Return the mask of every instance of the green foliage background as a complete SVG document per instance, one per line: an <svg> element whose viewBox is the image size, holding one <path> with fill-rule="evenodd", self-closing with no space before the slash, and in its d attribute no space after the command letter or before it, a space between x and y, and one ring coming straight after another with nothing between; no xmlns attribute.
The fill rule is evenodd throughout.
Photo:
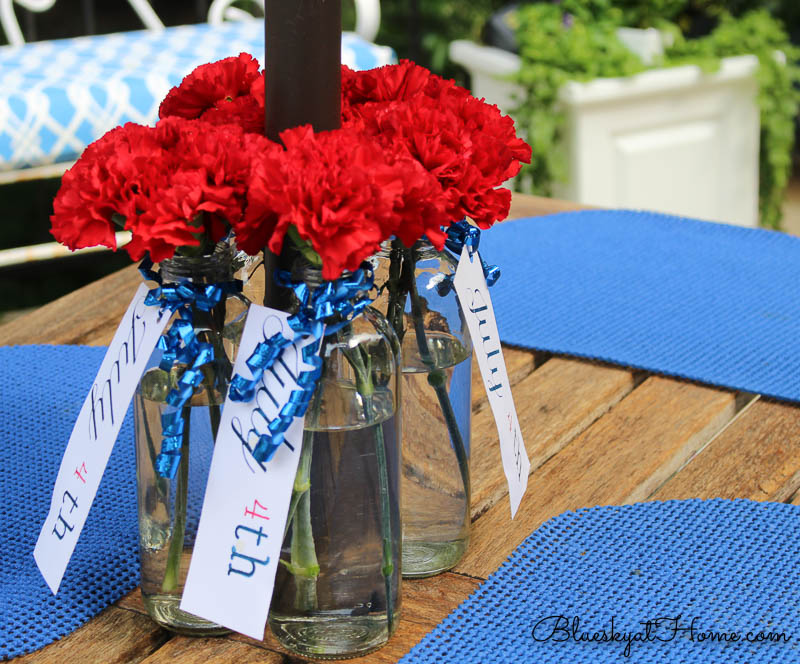
<svg viewBox="0 0 800 664"><path fill-rule="evenodd" d="M720 58L752 53L759 58L758 82L761 117L760 180L760 220L762 225L777 228L781 219L781 204L790 173L795 122L800 98L796 85L800 82L800 50L792 46L781 22L764 9L750 10L738 18L712 3L705 3L703 15L696 12L696 5L684 0L655 0L643 3L632 0L606 0L565 0L558 5L538 4L525 6L518 12L521 67L519 80L526 90L526 96L514 113L533 148L533 161L523 171L531 176L533 191L551 196L553 184L566 176L565 156L560 146L567 120L557 104L558 90L566 81L583 81L598 77L628 76L646 68L639 58L626 50L616 36L617 26L656 26L673 34L675 42L653 66L659 67L696 63L709 73L718 68ZM687 38L699 16L715 21L717 25L709 35L698 38ZM784 62L776 54L777 50L783 54Z"/></svg>
<svg viewBox="0 0 800 664"><path fill-rule="evenodd" d="M507 4L509 0L381 0L381 28L376 41L393 47L400 57L408 57L442 75L464 80L463 71L455 68L448 58L448 44L455 39L470 39L480 42L481 30L491 14Z"/></svg>

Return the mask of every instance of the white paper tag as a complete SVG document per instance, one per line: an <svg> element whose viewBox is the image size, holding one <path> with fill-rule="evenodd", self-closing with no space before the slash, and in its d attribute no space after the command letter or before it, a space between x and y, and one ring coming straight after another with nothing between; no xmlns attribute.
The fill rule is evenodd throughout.
<svg viewBox="0 0 800 664"><path fill-rule="evenodd" d="M511 391L492 304L479 256L476 251L471 261L466 245L462 251L454 279L454 284L471 337L475 354L498 430L503 467L508 483L512 520L516 513L527 486L530 464L524 445Z"/></svg>
<svg viewBox="0 0 800 664"><path fill-rule="evenodd" d="M52 593L56 594L89 512L136 387L160 336L170 317L170 312L161 313L158 307L143 304L149 288L141 283L126 312L102 362L94 382L79 413L66 448L55 483L50 509L35 546L33 556Z"/></svg>
<svg viewBox="0 0 800 664"><path fill-rule="evenodd" d="M297 386L298 373L313 368L303 363L301 349L311 342L310 338L287 347L272 369L265 372L253 401L249 403L226 400L214 451L196 540L181 604L181 609L256 639L263 639L295 476L302 446L304 417L296 417L285 434L285 441L267 464L258 463L251 455L252 449ZM251 305L233 371L246 377L251 375L246 363L257 345L279 331L291 338L292 333L286 321L289 314L256 305Z"/></svg>

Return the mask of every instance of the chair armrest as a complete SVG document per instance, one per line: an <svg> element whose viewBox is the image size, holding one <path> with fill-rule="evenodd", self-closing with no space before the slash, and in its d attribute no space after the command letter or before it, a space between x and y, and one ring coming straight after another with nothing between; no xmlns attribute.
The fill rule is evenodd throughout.
<svg viewBox="0 0 800 664"><path fill-rule="evenodd" d="M355 32L360 36L367 41L374 42L379 30L381 17L379 0L355 0L356 14L356 23Z"/></svg>

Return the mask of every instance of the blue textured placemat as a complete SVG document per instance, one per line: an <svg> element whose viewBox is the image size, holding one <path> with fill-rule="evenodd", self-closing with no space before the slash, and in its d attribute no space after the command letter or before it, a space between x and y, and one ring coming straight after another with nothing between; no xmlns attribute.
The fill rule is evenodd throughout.
<svg viewBox="0 0 800 664"><path fill-rule="evenodd" d="M57 596L52 595L35 565L32 552L49 505L54 482L72 427L105 353L105 348L58 346L27 346L19 347L0 347L0 447L5 466L0 474L0 513L4 542L0 550L0 658L9 658L41 647L69 633L139 584L134 454L131 416L127 416L91 511Z"/></svg>
<svg viewBox="0 0 800 664"><path fill-rule="evenodd" d="M798 664L800 653L800 506L717 499L644 503L619 507L600 507L564 513L540 526L487 581L401 660L402 664L505 664L520 662L542 664L668 663L681 664ZM646 621L652 621L649 641L632 641L627 657L625 635L646 637ZM721 642L709 633L736 634L740 640ZM775 641L749 642L760 632L773 634ZM618 640L601 642L603 632L612 639L611 619ZM595 642L578 640L583 632L595 637ZM579 619L575 638L571 637L574 617Z"/></svg>
<svg viewBox="0 0 800 664"><path fill-rule="evenodd" d="M592 358L795 401L800 397L800 239L781 233L631 211L586 211L501 223L481 237L481 255L502 268L502 277L491 292L502 340L515 345Z"/></svg>

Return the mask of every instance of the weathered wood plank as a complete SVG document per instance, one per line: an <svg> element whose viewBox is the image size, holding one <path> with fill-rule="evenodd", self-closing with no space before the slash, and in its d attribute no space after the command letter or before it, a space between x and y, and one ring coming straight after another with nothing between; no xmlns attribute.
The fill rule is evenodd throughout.
<svg viewBox="0 0 800 664"><path fill-rule="evenodd" d="M797 437L800 430L800 406L758 400L741 412L739 416L704 449L650 497L656 500L715 497L781 501L789 499L800 487L800 448L797 444Z"/></svg>
<svg viewBox="0 0 800 664"><path fill-rule="evenodd" d="M141 279L136 267L132 265L50 303L26 315L0 327L0 345L31 344L67 344L100 345L109 343Z"/></svg>
<svg viewBox="0 0 800 664"><path fill-rule="evenodd" d="M146 617L135 612L111 606L78 630L38 651L14 660L20 664L62 664L67 661L83 664L125 664L138 662L147 657L169 639L171 635Z"/></svg>
<svg viewBox="0 0 800 664"><path fill-rule="evenodd" d="M513 387L513 392L521 429L533 472L633 390L635 382L633 373L627 370L584 361L561 358L552 358ZM475 442L471 468L473 478L472 519L477 518L507 494L507 485L503 471L495 423L490 408L474 416L472 438Z"/></svg>
<svg viewBox="0 0 800 664"><path fill-rule="evenodd" d="M532 373L536 367L536 359L535 352L503 345L503 350L509 381L512 387ZM472 405L473 414L479 412L488 407L488 399L477 363L473 356L471 381Z"/></svg>
<svg viewBox="0 0 800 664"><path fill-rule="evenodd" d="M148 615L142 599L141 588L139 587L116 602L116 606L130 610L135 611L144 615Z"/></svg>
<svg viewBox="0 0 800 664"><path fill-rule="evenodd" d="M536 471L530 478L527 494L515 519L510 521L507 497L498 502L477 520L471 547L455 571L479 577L487 577L526 536L547 519L564 511L601 504L620 504L642 500L679 468L735 415L735 395L723 391L660 377L650 377L608 413Z"/></svg>
<svg viewBox="0 0 800 664"><path fill-rule="evenodd" d="M511 219L534 216L538 216L583 209L593 209L589 206L561 200L538 197L515 193L512 197L511 207L507 219Z"/></svg>
<svg viewBox="0 0 800 664"><path fill-rule="evenodd" d="M263 648L225 638L215 637L208 638L188 637L176 635L147 658L141 660L142 664L176 663L183 664L206 664L210 662L236 662L236 664L281 664L286 661L282 654L270 651Z"/></svg>

